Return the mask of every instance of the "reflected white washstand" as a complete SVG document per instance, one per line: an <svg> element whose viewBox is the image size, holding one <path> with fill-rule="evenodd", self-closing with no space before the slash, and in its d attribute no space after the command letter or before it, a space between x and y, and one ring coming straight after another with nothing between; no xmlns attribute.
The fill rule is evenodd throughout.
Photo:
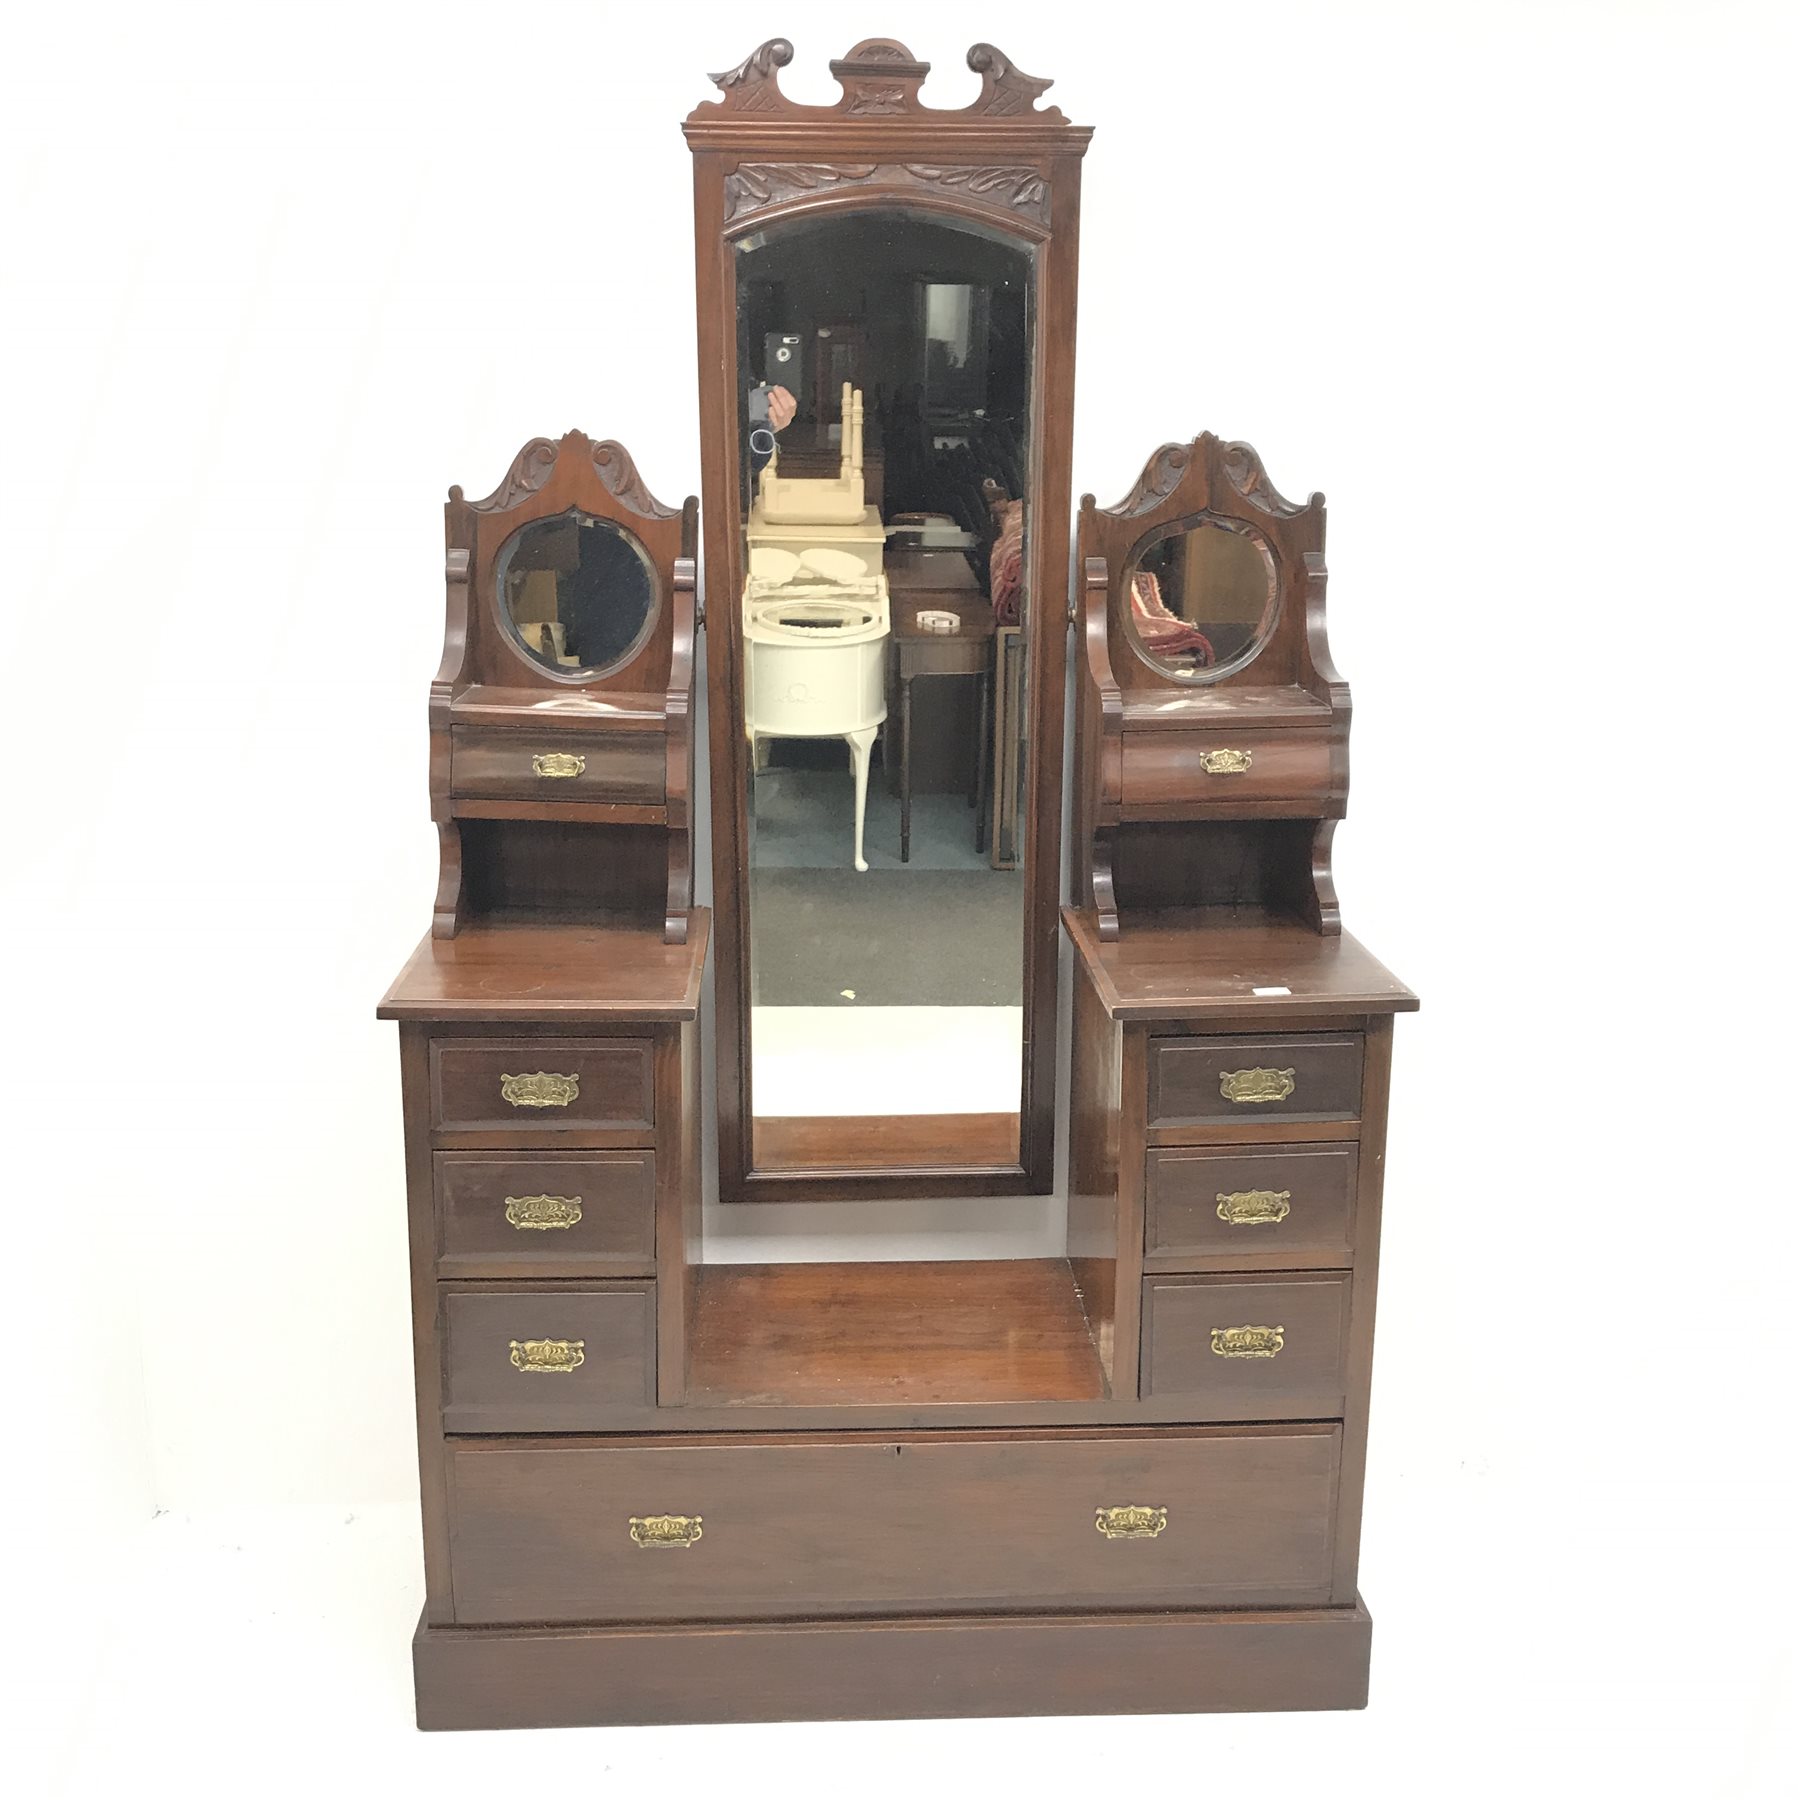
<svg viewBox="0 0 1800 1800"><path fill-rule="evenodd" d="M748 572L742 604L746 660L746 728L753 747L763 738L843 738L849 746L855 794L853 862L865 872L864 826L870 753L886 712L886 642L890 629L889 595L883 564L885 533L878 509L865 505L862 463L862 394L846 384L844 390L841 471L836 479L783 478L778 473L779 454L763 469L747 526Z"/></svg>

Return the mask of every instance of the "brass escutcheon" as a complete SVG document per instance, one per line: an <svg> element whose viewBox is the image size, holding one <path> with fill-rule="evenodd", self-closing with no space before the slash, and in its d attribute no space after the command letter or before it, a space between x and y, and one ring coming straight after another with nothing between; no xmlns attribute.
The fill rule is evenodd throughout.
<svg viewBox="0 0 1800 1800"><path fill-rule="evenodd" d="M1284 1349L1284 1325L1244 1325L1235 1327L1211 1328L1211 1352L1224 1357L1246 1359L1271 1359Z"/></svg>
<svg viewBox="0 0 1800 1800"><path fill-rule="evenodd" d="M1252 751L1227 748L1220 748L1205 752L1200 759L1200 765L1203 771L1210 775L1230 775L1248 772L1252 763Z"/></svg>
<svg viewBox="0 0 1800 1800"><path fill-rule="evenodd" d="M518 1107L541 1108L567 1106L579 1096L579 1074L562 1074L540 1071L533 1073L511 1074L501 1073L501 1096L508 1104Z"/></svg>
<svg viewBox="0 0 1800 1800"><path fill-rule="evenodd" d="M1217 1217L1230 1225L1278 1224L1290 1214L1291 1191L1250 1190L1233 1193L1218 1193L1217 1198Z"/></svg>
<svg viewBox="0 0 1800 1800"><path fill-rule="evenodd" d="M510 1340L510 1359L515 1369L525 1372L571 1373L585 1361L585 1340L542 1340Z"/></svg>
<svg viewBox="0 0 1800 1800"><path fill-rule="evenodd" d="M1096 1508L1096 1530L1109 1539L1134 1538L1155 1538L1166 1528L1168 1521L1168 1508L1138 1505L1110 1506Z"/></svg>
<svg viewBox="0 0 1800 1800"><path fill-rule="evenodd" d="M585 756L577 753L552 752L532 755L532 768L537 777L547 779L574 778L585 771Z"/></svg>
<svg viewBox="0 0 1800 1800"><path fill-rule="evenodd" d="M703 1537L701 1516L667 1515L653 1515L645 1517L633 1517L628 1520L630 1540L641 1548L690 1547Z"/></svg>
<svg viewBox="0 0 1800 1800"><path fill-rule="evenodd" d="M537 1196L505 1197L505 1218L510 1225L521 1230L545 1230L568 1229L582 1220L582 1197L576 1196L568 1197L542 1194Z"/></svg>
<svg viewBox="0 0 1800 1800"><path fill-rule="evenodd" d="M1220 1088L1221 1096L1234 1103L1258 1104L1280 1101L1295 1092L1295 1071L1291 1068L1280 1070L1259 1067L1221 1072Z"/></svg>

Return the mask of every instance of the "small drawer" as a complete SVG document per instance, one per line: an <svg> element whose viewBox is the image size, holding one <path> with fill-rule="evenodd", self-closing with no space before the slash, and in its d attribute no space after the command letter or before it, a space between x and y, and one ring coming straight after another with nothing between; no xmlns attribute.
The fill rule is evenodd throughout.
<svg viewBox="0 0 1800 1800"><path fill-rule="evenodd" d="M432 1040L430 1058L433 1126L447 1130L479 1130L534 1136L566 1129L647 1132L654 1120L652 1045L645 1039L543 1037L526 1039L444 1038Z"/></svg>
<svg viewBox="0 0 1800 1800"><path fill-rule="evenodd" d="M1249 1150L1236 1147L1153 1149L1147 1153L1145 1184L1145 1256L1176 1267L1184 1256L1198 1259L1277 1258L1286 1267L1312 1267L1311 1258L1347 1260L1352 1249L1358 1151L1352 1142Z"/></svg>
<svg viewBox="0 0 1800 1800"><path fill-rule="evenodd" d="M434 1157L440 1274L466 1278L605 1273L646 1275L654 1273L655 1161L648 1149L528 1158L443 1152Z"/></svg>
<svg viewBox="0 0 1800 1800"><path fill-rule="evenodd" d="M450 1453L455 1619L461 1624L760 1618L1320 1603L1328 1597L1340 1432L1332 1425L1140 1432L817 1434L580 1443L461 1442Z"/></svg>
<svg viewBox="0 0 1800 1800"><path fill-rule="evenodd" d="M661 805L665 800L666 741L659 732L553 734L452 726L451 790L457 796L557 801L588 801Z"/></svg>
<svg viewBox="0 0 1800 1800"><path fill-rule="evenodd" d="M1348 1275L1323 1274L1311 1277L1273 1280L1154 1275L1144 1280L1140 1391L1144 1398L1192 1398L1197 1419L1330 1418L1343 1413L1350 1282Z"/></svg>
<svg viewBox="0 0 1800 1800"><path fill-rule="evenodd" d="M618 1282L591 1288L440 1289L444 1381L444 1424L447 1432L577 1431L646 1423L655 1406L654 1286L648 1281Z"/></svg>
<svg viewBox="0 0 1800 1800"><path fill-rule="evenodd" d="M1334 754L1334 737L1325 730L1261 731L1127 730L1122 738L1121 811L1125 820L1202 815L1215 808L1232 817L1251 811L1327 816L1341 814L1347 786Z"/></svg>
<svg viewBox="0 0 1800 1800"><path fill-rule="evenodd" d="M1359 1118L1363 1051L1361 1034L1317 1034L1286 1037L1213 1038L1199 1037L1153 1039L1148 1048L1147 1124L1156 1127L1228 1122L1257 1124L1273 1120L1333 1121Z"/></svg>

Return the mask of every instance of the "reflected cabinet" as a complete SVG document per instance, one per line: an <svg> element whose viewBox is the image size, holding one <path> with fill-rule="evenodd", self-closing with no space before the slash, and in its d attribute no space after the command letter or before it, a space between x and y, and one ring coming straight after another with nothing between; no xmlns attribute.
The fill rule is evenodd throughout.
<svg viewBox="0 0 1800 1800"><path fill-rule="evenodd" d="M968 52L979 91L954 110L924 98L928 67L897 41L869 38L832 63L836 101L791 101L778 38L729 71L684 123L694 171L701 497L658 502L621 444L576 433L526 444L491 495L446 506L446 650L429 694L430 800L441 852L432 926L380 1006L399 1025L426 1577L414 1672L423 1727L1352 1707L1366 1698L1371 1626L1357 1580L1393 1017L1415 998L1342 929L1329 858L1347 797L1349 695L1325 648L1324 500L1285 500L1250 446L1208 435L1157 450L1121 504L1070 509L1079 178L1088 139L993 45ZM1052 1195L1067 1236L969 1260L858 1260L708 1260L709 1209L806 1200L828 1245L841 1202L983 1200ZM713 904L694 906L695 791L706 792ZM1095 444L1094 466L1136 466L1121 447Z"/></svg>

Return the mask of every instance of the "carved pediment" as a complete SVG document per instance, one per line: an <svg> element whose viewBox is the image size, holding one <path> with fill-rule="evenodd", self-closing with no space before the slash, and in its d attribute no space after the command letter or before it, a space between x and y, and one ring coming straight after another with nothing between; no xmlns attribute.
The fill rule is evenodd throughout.
<svg viewBox="0 0 1800 1800"><path fill-rule="evenodd" d="M732 113L808 118L851 117L861 120L905 119L1017 121L1060 126L1068 122L1058 107L1041 108L1035 103L1052 81L1024 74L994 45L979 42L967 52L968 67L982 77L981 91L967 107L947 109L925 106L919 92L931 68L895 39L866 39L829 65L844 92L834 106L812 106L791 102L780 90L778 71L792 61L795 49L787 39L770 39L737 66L709 77L720 89L721 99L702 103L690 117L696 122Z"/></svg>

